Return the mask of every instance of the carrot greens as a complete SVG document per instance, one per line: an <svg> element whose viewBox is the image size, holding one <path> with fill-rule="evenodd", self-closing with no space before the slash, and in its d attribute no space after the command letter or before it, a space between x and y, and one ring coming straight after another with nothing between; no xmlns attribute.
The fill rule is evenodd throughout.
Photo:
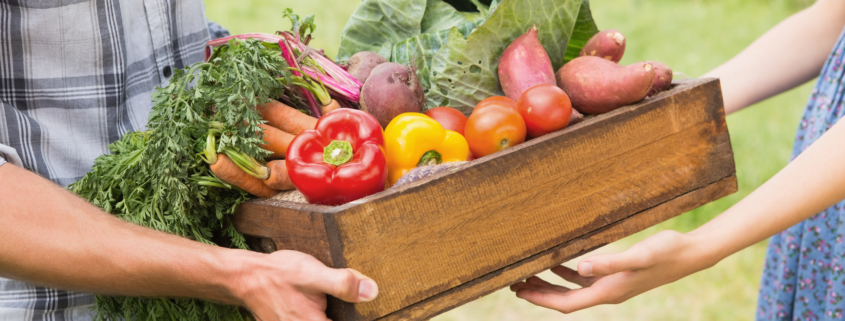
<svg viewBox="0 0 845 321"><path fill-rule="evenodd" d="M270 153L258 147L263 141L259 125L263 122L255 106L269 102L269 97L280 97L289 91L291 76L287 63L282 57L279 45L258 40L234 38L215 48L211 59L176 72L166 87L158 88L153 96L154 102L146 131L129 133L109 146L111 154L98 157L91 171L78 182L70 186L70 190L103 209L127 221L208 244L216 244L211 240L215 234L224 236L230 247L247 248L244 237L233 228L230 219L235 207L248 199L249 194L215 178L203 158L212 152L205 150L208 142L216 143L216 152L237 151L250 159L262 159ZM97 296L98 320L244 320L250 318L236 307L194 299L179 299Z"/></svg>

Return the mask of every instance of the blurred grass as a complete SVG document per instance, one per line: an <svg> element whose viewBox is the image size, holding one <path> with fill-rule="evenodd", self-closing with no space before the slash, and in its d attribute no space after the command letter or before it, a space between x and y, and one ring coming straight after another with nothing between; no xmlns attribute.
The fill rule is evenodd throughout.
<svg viewBox="0 0 845 321"><path fill-rule="evenodd" d="M205 0L207 18L218 23L230 30L231 34L253 33L257 32L266 33L290 29L290 21L281 17L285 8L291 8L297 15L304 16L314 13L317 27L313 34L313 38L310 44L313 48L322 48L329 57L335 57L340 43L341 32L347 21L361 1L349 0L319 0L297 1L263 0Z"/></svg>
<svg viewBox="0 0 845 321"><path fill-rule="evenodd" d="M698 77L731 58L763 33L786 17L808 5L804 0L772 0L766 1L755 0L685 1L603 0L592 2L594 16L600 28L613 28L622 31L628 39L625 57L620 63L627 64L643 60L656 60L664 62L673 67L674 71L692 77ZM790 155L792 142L800 116L813 84L806 85L732 115L727 120L734 150L739 182L739 192L719 201L704 206L660 226L685 231L691 230L728 208L764 182L785 165ZM651 17L640 19L631 17Z"/></svg>
<svg viewBox="0 0 845 321"><path fill-rule="evenodd" d="M678 76L698 77L732 57L781 20L809 5L809 0L603 0L591 2L594 16L600 29L615 28L627 35L628 43L623 64L644 60L660 60L673 67ZM564 316L517 299L505 289L437 317L435 321L471 320L753 320L758 286L765 250L764 242L733 255L712 268L679 281L651 291L619 305L599 307ZM727 120L736 159L739 192L668 221L598 250L602 252L617 252L625 249L635 242L664 229L690 231L719 214L766 181L787 163L798 121L812 84L805 85L730 116ZM317 30L312 45L317 48L323 48L331 58L336 54L341 30L359 2L347 0L339 1L319 0L301 1L253 0L206 0L208 18L228 27L233 33L268 32L289 28L289 22L279 18L281 11L288 6L301 15L316 13ZM558 278L546 271L545 279L557 282Z"/></svg>

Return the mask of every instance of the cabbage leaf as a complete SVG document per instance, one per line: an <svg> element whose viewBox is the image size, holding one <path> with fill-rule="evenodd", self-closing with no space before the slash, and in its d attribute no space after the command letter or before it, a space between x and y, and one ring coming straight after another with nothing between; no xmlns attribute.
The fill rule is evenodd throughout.
<svg viewBox="0 0 845 321"><path fill-rule="evenodd" d="M375 51L391 61L415 67L426 96L426 109L448 105L469 114L476 102L493 95L503 95L498 78L499 56L510 43L533 26L537 27L540 40L549 55L555 70L576 56L588 39L598 31L589 9L589 0L511 0L493 1L488 8L476 1L471 1L479 10L473 13L460 12L442 0L377 0L365 0L344 29L338 58L340 62L359 51Z"/></svg>

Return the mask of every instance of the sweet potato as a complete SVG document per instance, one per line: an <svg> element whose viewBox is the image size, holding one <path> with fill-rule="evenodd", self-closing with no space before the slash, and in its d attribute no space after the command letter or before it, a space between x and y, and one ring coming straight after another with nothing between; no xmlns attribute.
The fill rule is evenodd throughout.
<svg viewBox="0 0 845 321"><path fill-rule="evenodd" d="M361 82L364 83L371 73L372 69L379 65L388 61L385 58L376 53L367 51L364 51L353 54L344 64L345 69L346 68L348 73Z"/></svg>
<svg viewBox="0 0 845 321"><path fill-rule="evenodd" d="M536 85L543 84L555 85L554 71L549 56L540 42L537 33L536 26L532 26L528 31L514 40L505 50L500 58L498 70L499 79L506 96L517 101L524 91Z"/></svg>
<svg viewBox="0 0 845 321"><path fill-rule="evenodd" d="M645 62L636 63L628 66L621 66L611 61L598 57L586 56L573 59L557 72L557 83L570 97L573 107L582 113L589 114L595 114L607 112L643 99L650 90L655 77L654 66Z"/></svg>
<svg viewBox="0 0 845 321"><path fill-rule="evenodd" d="M622 59L626 45L626 39L621 33L613 29L608 29L598 33L591 37L582 49L579 56L597 56L617 63Z"/></svg>
<svg viewBox="0 0 845 321"><path fill-rule="evenodd" d="M388 62L376 66L362 88L360 99L361 110L368 112L376 118L383 127L387 126L392 119L400 114L408 112L421 112L424 105L424 93L414 70L401 64Z"/></svg>
<svg viewBox="0 0 845 321"><path fill-rule="evenodd" d="M571 117L567 126L571 126L575 124L580 123L584 118L584 116L579 112L575 109L573 107Z"/></svg>
<svg viewBox="0 0 845 321"><path fill-rule="evenodd" d="M652 96L664 90L668 89L671 85L673 78L673 73L671 69L666 65L660 62L654 61L645 61L654 67L655 73L655 78L653 82L652 87L647 96L648 97Z"/></svg>

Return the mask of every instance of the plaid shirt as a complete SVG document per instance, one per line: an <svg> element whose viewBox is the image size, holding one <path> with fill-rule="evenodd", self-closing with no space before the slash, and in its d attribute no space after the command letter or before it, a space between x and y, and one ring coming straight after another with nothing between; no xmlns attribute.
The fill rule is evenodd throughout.
<svg viewBox="0 0 845 321"><path fill-rule="evenodd" d="M0 165L9 162L25 168L64 186L77 181L91 168L96 157L108 152L107 145L128 132L144 129L152 105L151 94L155 87L166 83L173 71L202 60L204 45L209 39L209 30L217 37L228 32L215 24L206 22L202 0L0 0ZM92 320L93 295L46 288L0 277L0 321L39 320Z"/></svg>

